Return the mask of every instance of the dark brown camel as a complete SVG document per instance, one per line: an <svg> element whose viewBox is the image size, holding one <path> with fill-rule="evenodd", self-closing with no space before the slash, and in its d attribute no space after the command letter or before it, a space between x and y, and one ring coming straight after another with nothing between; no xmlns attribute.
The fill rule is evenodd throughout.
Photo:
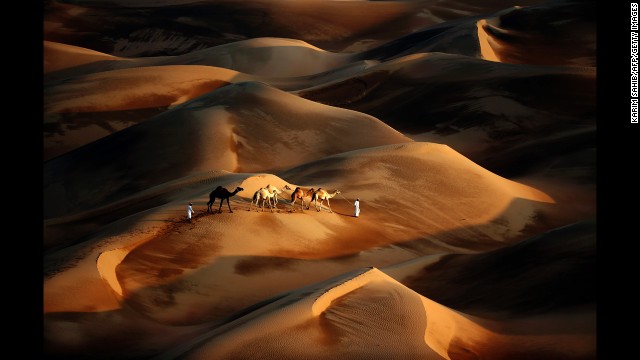
<svg viewBox="0 0 640 360"><path fill-rule="evenodd" d="M236 195L239 191L243 191L244 189L240 187L237 187L234 192L230 192L226 189L220 186L219 186L209 194L210 199L207 204L208 206L208 212L211 212L211 208L217 197L221 200L220 202L219 213L222 213L221 208L224 201L226 198L230 212L233 213L230 206L229 201L229 197Z"/></svg>
<svg viewBox="0 0 640 360"><path fill-rule="evenodd" d="M294 209L294 205L296 200L299 199L301 200L301 210L304 211L304 197L308 197L313 195L311 194L315 193L313 187L305 192L302 188L298 187L296 187L296 188L291 195L291 199L292 211L296 211ZM309 209L310 203L310 201L307 207L307 209Z"/></svg>

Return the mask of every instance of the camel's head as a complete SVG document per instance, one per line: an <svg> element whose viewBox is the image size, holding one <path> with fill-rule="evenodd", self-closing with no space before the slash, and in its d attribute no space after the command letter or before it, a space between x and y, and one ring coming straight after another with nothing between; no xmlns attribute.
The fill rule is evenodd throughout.
<svg viewBox="0 0 640 360"><path fill-rule="evenodd" d="M243 188L239 187L238 187L235 189L239 192L245 190Z"/></svg>
<svg viewBox="0 0 640 360"><path fill-rule="evenodd" d="M340 194L341 192L338 190L336 190L336 194Z"/></svg>
<svg viewBox="0 0 640 360"><path fill-rule="evenodd" d="M284 189L287 190L293 190L287 185L289 184L285 184Z"/></svg>

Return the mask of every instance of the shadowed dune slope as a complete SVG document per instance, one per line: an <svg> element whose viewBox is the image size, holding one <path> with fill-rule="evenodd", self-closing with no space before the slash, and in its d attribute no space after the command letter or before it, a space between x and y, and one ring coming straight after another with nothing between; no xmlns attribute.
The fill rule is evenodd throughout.
<svg viewBox="0 0 640 360"><path fill-rule="evenodd" d="M248 82L227 86L184 104L142 123L101 139L69 153L44 163L45 218L56 217L100 206L120 199L158 184L203 171L218 170L249 172L281 169L333 154L366 147L412 141L373 117L352 111L314 103L259 83Z"/></svg>
<svg viewBox="0 0 640 360"><path fill-rule="evenodd" d="M108 71L80 76L48 84L44 90L44 156L45 160L55 157L146 120L174 106L231 83L251 80L252 77L227 69L205 66L170 65Z"/></svg>
<svg viewBox="0 0 640 360"><path fill-rule="evenodd" d="M520 5L511 7L506 7L492 14L484 14L455 19L427 27L354 55L358 59L374 59L384 61L416 53L439 52L462 55L500 62L539 65L582 66L595 66L596 50L595 1L552 1L526 6L522 3L506 5Z"/></svg>
<svg viewBox="0 0 640 360"><path fill-rule="evenodd" d="M523 157L530 156L526 165L531 166L548 159L536 159L536 148L543 144L556 147L556 157L595 146L595 97L596 75L595 68L557 67L504 64L450 54L430 53L410 55L370 67L358 74L295 92L302 97L327 104L348 108L375 116L396 129L418 140L447 143L483 166L492 165L489 169L509 176L520 175ZM520 153L517 158L511 151L517 148Z"/></svg>
<svg viewBox="0 0 640 360"><path fill-rule="evenodd" d="M439 261L429 264L406 276L395 276L394 271L402 271L403 265L391 266L386 272L413 290L433 300L458 310L483 316L496 316L502 318L513 316L531 316L544 313L563 311L576 307L589 307L592 311L595 305L596 251L596 224L592 221L585 221L549 231L509 246L485 253L477 254L451 254L443 256Z"/></svg>
<svg viewBox="0 0 640 360"><path fill-rule="evenodd" d="M596 7L594 1L582 1L568 0L549 2L539 5L524 7L517 7L500 12L491 17L477 23L477 34L482 50L482 55L489 60L512 63L550 65L587 66L596 66Z"/></svg>

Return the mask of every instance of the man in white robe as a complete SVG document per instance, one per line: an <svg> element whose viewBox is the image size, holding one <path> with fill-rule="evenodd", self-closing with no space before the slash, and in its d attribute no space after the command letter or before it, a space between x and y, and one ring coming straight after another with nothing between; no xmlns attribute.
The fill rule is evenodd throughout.
<svg viewBox="0 0 640 360"><path fill-rule="evenodd" d="M187 208L187 214L188 222L191 223L192 214L196 213L195 212L192 207L192 203L189 203L188 207Z"/></svg>

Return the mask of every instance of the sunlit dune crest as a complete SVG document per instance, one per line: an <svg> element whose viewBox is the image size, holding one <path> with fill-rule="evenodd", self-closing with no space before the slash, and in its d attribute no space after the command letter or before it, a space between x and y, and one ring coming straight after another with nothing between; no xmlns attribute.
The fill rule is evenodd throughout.
<svg viewBox="0 0 640 360"><path fill-rule="evenodd" d="M45 50L48 54L45 68L46 80L51 81L57 79L80 76L104 71L155 66L182 65L203 65L224 68L253 75L273 77L293 77L311 75L330 70L348 63L353 56L349 54L332 53L324 50L300 40L283 38L254 38L230 43L175 56L164 56L133 58L114 57L91 50L52 42L45 42ZM55 65L50 62L56 60ZM111 60L106 62L101 60Z"/></svg>
<svg viewBox="0 0 640 360"><path fill-rule="evenodd" d="M118 57L92 50L75 46L48 41L44 41L44 74L97 61L108 60L116 61Z"/></svg>
<svg viewBox="0 0 640 360"><path fill-rule="evenodd" d="M487 34L486 26L491 26L488 24L486 19L482 19L477 22L477 32L478 40L480 45L481 53L482 58L486 60L500 62L500 59L493 48L500 47L491 36Z"/></svg>
<svg viewBox="0 0 640 360"><path fill-rule="evenodd" d="M47 100L45 104L45 113L52 113L125 110L176 105L187 101L221 86L234 82L246 81L251 78L237 72L221 68L202 66L191 66L173 65L169 66L116 70L84 76L46 89Z"/></svg>

